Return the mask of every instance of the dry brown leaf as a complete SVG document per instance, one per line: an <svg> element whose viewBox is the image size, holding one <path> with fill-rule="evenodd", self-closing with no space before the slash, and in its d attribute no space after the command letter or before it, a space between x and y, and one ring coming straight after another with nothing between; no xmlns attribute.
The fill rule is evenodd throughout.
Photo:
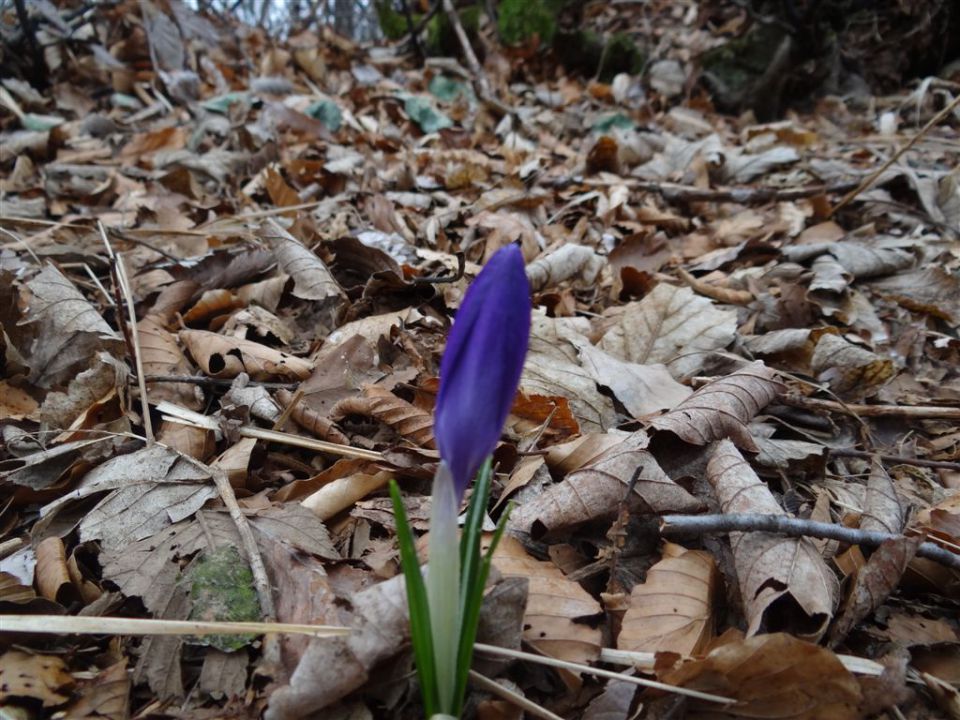
<svg viewBox="0 0 960 720"><path fill-rule="evenodd" d="M408 636L408 618L402 574L350 596L349 616L341 615L341 621L353 628L351 634L345 637L312 639L291 676L289 684L278 688L271 694L264 716L265 720L292 720L305 717L324 708L365 684L374 665L393 656L406 644Z"/></svg>
<svg viewBox="0 0 960 720"><path fill-rule="evenodd" d="M181 350L175 335L167 330L163 321L156 315L146 315L137 325L140 342L143 370L146 375L192 375L193 368ZM147 383L149 397L153 402L168 401L196 411L203 407L203 392L198 386L185 383L163 383Z"/></svg>
<svg viewBox="0 0 960 720"><path fill-rule="evenodd" d="M695 445L705 445L712 441L728 437L733 439L737 446L756 453L758 449L746 426L756 414L783 392L784 386L775 378L775 373L758 360L725 377L705 385L665 415L652 419L649 424L655 429L672 432L686 442Z"/></svg>
<svg viewBox="0 0 960 720"><path fill-rule="evenodd" d="M830 645L835 646L841 642L857 624L878 608L899 585L904 572L925 538L921 537L901 537L886 541L874 551L863 568L858 569L854 583L847 597L843 608L832 627L830 635Z"/></svg>
<svg viewBox="0 0 960 720"><path fill-rule="evenodd" d="M944 320L953 327L960 325L960 279L939 265L935 264L929 267L907 273L901 273L885 279L871 283L871 287L909 309L918 312L922 312Z"/></svg>
<svg viewBox="0 0 960 720"><path fill-rule="evenodd" d="M529 347L521 381L521 392L528 395L538 395L566 397L582 431L604 431L616 424L616 417L613 402L599 391L593 376L579 363L578 348L590 343L582 333L589 330L589 323L583 322L584 318L548 318L534 313Z"/></svg>
<svg viewBox="0 0 960 720"><path fill-rule="evenodd" d="M269 167L264 170L264 184L273 204L281 207L288 206L297 205L302 202L295 190L289 186L278 171L272 167Z"/></svg>
<svg viewBox="0 0 960 720"><path fill-rule="evenodd" d="M684 656L694 655L703 651L712 639L714 622L713 609L719 576L712 554L701 550L687 550L671 543L665 543L663 558L648 570L645 582L634 587L630 597L630 605L623 618L621 630L617 640L617 647L622 650L642 652L671 652Z"/></svg>
<svg viewBox="0 0 960 720"><path fill-rule="evenodd" d="M330 414L333 419L339 420L351 415L363 415L375 418L392 428L404 438L421 447L436 449L433 433L433 418L431 414L400 398L381 386L369 385L364 387L364 398L347 398L339 402L331 409Z"/></svg>
<svg viewBox="0 0 960 720"><path fill-rule="evenodd" d="M726 709L698 700L689 701L687 718L695 719L750 718L757 720L860 720L863 716L859 709L861 693L858 683L833 652L783 633L778 633L749 638L729 643L714 650L704 659L688 662L666 673L660 679L666 683L737 699L737 704Z"/></svg>
<svg viewBox="0 0 960 720"><path fill-rule="evenodd" d="M619 359L640 364L663 363L675 378L683 378L697 373L703 366L704 357L710 352L726 347L734 338L736 326L736 312L722 309L706 298L697 295L688 287L677 287L662 282L639 302L627 304L614 325L602 337L599 347Z"/></svg>
<svg viewBox="0 0 960 720"><path fill-rule="evenodd" d="M517 540L505 535L498 546L494 558L494 566L506 577L521 577L529 580L526 612L524 616L524 641L547 656L580 663L595 661L599 656L602 638L600 629L576 620L591 618L603 612L599 603L577 583L566 578L556 566L549 562L539 561L529 556Z"/></svg>
<svg viewBox="0 0 960 720"><path fill-rule="evenodd" d="M580 357L583 367L591 374L598 385L609 387L633 418L638 418L664 410L672 409L690 396L691 390L677 382L663 364L640 365L636 363L626 362L617 359L597 347L587 345L580 348Z"/></svg>
<svg viewBox="0 0 960 720"><path fill-rule="evenodd" d="M562 482L550 487L514 510L508 523L512 527L538 536L589 521L612 516L625 500L634 512L646 513L694 512L701 508L701 503L667 476L646 448L649 442L645 432L639 431L628 436L580 469L570 472ZM633 495L627 497L627 489L634 475L639 472Z"/></svg>
<svg viewBox="0 0 960 720"><path fill-rule="evenodd" d="M594 252L591 248L570 243L561 246L557 249L536 259L526 267L526 274L532 290L537 292L545 288L555 286L564 281L575 277L585 285L589 286L596 282L598 275L606 264L604 258Z"/></svg>
<svg viewBox="0 0 960 720"><path fill-rule="evenodd" d="M296 423L316 437L327 441L345 445L349 445L349 440L336 426L333 421L308 407L304 402L298 400L289 415ZM287 390L279 390L276 394L278 402L284 407L289 407L295 397L293 393Z"/></svg>
<svg viewBox="0 0 960 720"><path fill-rule="evenodd" d="M552 446L547 449L546 462L558 476L564 476L569 473L584 466L603 455L606 451L620 443L627 435L616 433L590 433L562 444Z"/></svg>
<svg viewBox="0 0 960 720"><path fill-rule="evenodd" d="M873 459L860 524L860 529L868 531L879 531L894 534L898 534L903 530L905 518L904 509L899 498L894 484L879 460Z"/></svg>
<svg viewBox="0 0 960 720"><path fill-rule="evenodd" d="M83 422L82 415L118 390L125 394L129 372L126 365L116 360L112 355L101 351L91 358L89 367L72 378L65 392L51 391L45 398L38 414L40 420L52 428L69 428Z"/></svg>
<svg viewBox="0 0 960 720"><path fill-rule="evenodd" d="M188 456L204 462L216 452L215 431L195 426L164 420L156 431L156 438L158 442Z"/></svg>
<svg viewBox="0 0 960 720"><path fill-rule="evenodd" d="M49 536L36 545L36 561L35 576L37 587L41 596L49 600L66 604L71 595L76 596L67 565L65 549L62 539L57 536Z"/></svg>
<svg viewBox="0 0 960 720"><path fill-rule="evenodd" d="M63 704L69 699L69 693L74 685L74 680L68 671L65 662L59 656L34 654L16 650L9 650L0 656L0 701L5 705L15 698L27 698L40 701L44 708L48 708Z"/></svg>
<svg viewBox="0 0 960 720"><path fill-rule="evenodd" d="M753 635L765 628L770 631L789 630L800 637L819 639L824 633L835 608L839 590L837 579L809 540L784 537L762 532L730 533L730 540L748 624L748 635ZM730 440L722 440L717 445L707 467L707 477L714 489L724 513L749 513L784 514L768 488L756 475Z"/></svg>
<svg viewBox="0 0 960 720"><path fill-rule="evenodd" d="M309 377L313 369L313 364L306 360L248 340L232 338L201 330L181 330L179 336L194 359L209 377L231 378L245 372L253 380L285 379L290 380L304 380Z"/></svg>
<svg viewBox="0 0 960 720"><path fill-rule="evenodd" d="M335 303L343 298L343 292L322 260L308 249L275 221L271 219L267 221L262 231L262 236L272 249L282 270L294 279L293 294L300 299Z"/></svg>
<svg viewBox="0 0 960 720"><path fill-rule="evenodd" d="M244 306L243 302L228 289L212 289L204 292L201 296L183 315L183 323L190 325L194 325L216 316L229 314L233 311Z"/></svg>
<svg viewBox="0 0 960 720"><path fill-rule="evenodd" d="M127 663L125 659L111 665L100 672L93 678L78 687L76 693L80 696L68 709L65 716L67 720L83 720L87 718L94 720L125 720L129 717L131 682L127 668Z"/></svg>
<svg viewBox="0 0 960 720"><path fill-rule="evenodd" d="M118 355L122 344L120 337L106 322L101 315L79 292L73 284L55 266L47 265L31 280L26 283L32 295L28 321L39 325L38 335L30 354L31 381L44 388L65 383L71 376L88 367L89 360L101 349Z"/></svg>
<svg viewBox="0 0 960 720"><path fill-rule="evenodd" d="M896 368L892 360L853 344L834 334L825 334L819 340L811 359L811 368L821 382L827 382L833 392L845 399L860 399L873 395L895 375Z"/></svg>
<svg viewBox="0 0 960 720"><path fill-rule="evenodd" d="M818 341L826 333L838 334L837 329L830 327L809 329L803 328L791 328L771 331L761 335L747 336L743 338L747 350L753 355L781 368L810 375L810 363Z"/></svg>

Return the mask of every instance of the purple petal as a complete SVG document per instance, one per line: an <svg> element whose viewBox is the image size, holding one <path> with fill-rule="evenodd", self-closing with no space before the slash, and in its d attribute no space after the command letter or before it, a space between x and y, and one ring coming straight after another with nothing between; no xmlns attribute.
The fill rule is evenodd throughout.
<svg viewBox="0 0 960 720"><path fill-rule="evenodd" d="M494 450L517 390L527 350L530 327L530 292L521 251L516 245L510 245L496 252L467 291L455 319L440 366L440 386L436 405L434 431L441 456L451 469L459 498L485 459Z"/></svg>

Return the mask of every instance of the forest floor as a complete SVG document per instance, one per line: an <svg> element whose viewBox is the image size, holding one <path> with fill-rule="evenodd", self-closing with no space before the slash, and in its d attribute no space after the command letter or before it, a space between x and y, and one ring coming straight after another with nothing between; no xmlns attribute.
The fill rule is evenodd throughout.
<svg viewBox="0 0 960 720"><path fill-rule="evenodd" d="M930 77L889 96L826 97L773 123L720 114L691 78L696 56L718 43L722 31L698 16L695 2L656 4L657 56L642 75L619 74L609 83L569 76L534 52L483 43L482 68L466 59L419 61L390 47L364 48L324 30L275 41L254 28L128 0L73 14L44 2L37 35L51 75L42 92L17 77L0 77L0 428L0 700L10 718L417 717L419 711L388 481L399 481L415 532L427 531L430 480L438 462L431 426L439 359L463 292L496 249L519 242L533 293L533 333L520 389L495 457L492 521L514 503L481 622L481 643L571 663L560 669L480 651L467 712L477 717L652 718L960 718L960 85ZM209 634L210 628L123 620L291 623L288 633ZM627 674L611 680L574 664Z"/></svg>

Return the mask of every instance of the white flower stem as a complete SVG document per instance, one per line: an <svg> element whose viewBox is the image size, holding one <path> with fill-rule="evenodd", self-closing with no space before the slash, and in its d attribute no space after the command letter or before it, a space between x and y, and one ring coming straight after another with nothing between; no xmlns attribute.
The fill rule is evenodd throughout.
<svg viewBox="0 0 960 720"><path fill-rule="evenodd" d="M460 557L457 520L458 512L456 493L452 474L445 463L441 463L433 482L429 542L429 563L426 582L435 663L439 710L443 712L451 712L456 683L456 674L460 629L459 607L460 603Z"/></svg>

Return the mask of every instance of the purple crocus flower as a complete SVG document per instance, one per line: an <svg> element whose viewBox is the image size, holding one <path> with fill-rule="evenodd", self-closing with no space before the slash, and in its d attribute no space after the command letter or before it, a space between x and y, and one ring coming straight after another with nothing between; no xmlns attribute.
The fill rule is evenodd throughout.
<svg viewBox="0 0 960 720"><path fill-rule="evenodd" d="M452 472L458 503L467 486L484 461L494 450L516 394L527 350L530 327L530 291L520 247L509 245L495 252L467 291L455 319L440 366L440 384L435 413L434 432L441 456Z"/></svg>

